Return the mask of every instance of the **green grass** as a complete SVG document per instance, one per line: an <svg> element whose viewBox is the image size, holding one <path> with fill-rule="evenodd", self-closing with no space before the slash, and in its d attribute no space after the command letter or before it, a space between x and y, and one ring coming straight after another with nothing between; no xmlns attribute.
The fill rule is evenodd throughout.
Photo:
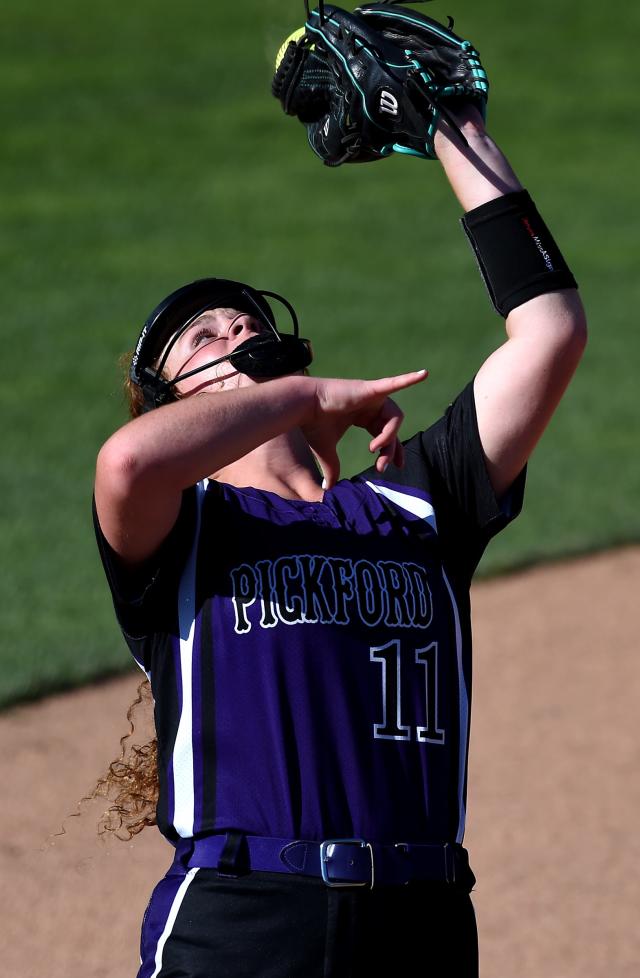
<svg viewBox="0 0 640 978"><path fill-rule="evenodd" d="M378 165L327 170L309 153L302 126L284 116L269 93L272 57L282 38L302 19L302 4L267 0L221 5L141 0L135 5L87 7L73 0L46 7L29 0L6 0L0 42L0 79L4 96L0 182L4 376L0 391L3 425L0 595L2 618L0 705L123 669L128 664L92 539L90 500L95 455L102 441L124 418L115 359L132 345L148 310L176 285L207 274L242 278L290 297L300 312L304 334L313 337L317 373L372 376L427 365L431 375L427 385L404 395L407 434L435 418L502 338L504 327L489 305L458 222L458 208L437 165L400 157ZM488 121L559 239L579 281L591 321L591 341L583 365L531 465L524 516L491 547L482 568L487 572L640 539L637 385L638 335L637 215L638 211L635 60L630 45L640 26L639 9L629 7L619 37L602 5L593 1L522 5L464 0L445 6L440 0L426 11L444 21L449 11L481 50L493 84ZM354 472L370 460L358 433L344 440L344 472Z"/></svg>

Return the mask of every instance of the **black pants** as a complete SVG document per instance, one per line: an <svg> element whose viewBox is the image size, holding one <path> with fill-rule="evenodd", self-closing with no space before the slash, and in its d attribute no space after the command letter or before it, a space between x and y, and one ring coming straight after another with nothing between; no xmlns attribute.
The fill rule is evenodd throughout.
<svg viewBox="0 0 640 978"><path fill-rule="evenodd" d="M256 871L237 878L225 878L214 869L171 870L155 889L144 917L141 946L141 967L137 978L384 978L478 978L477 932L470 895L462 888L442 883L411 883L402 886L367 888L328 888L320 879Z"/></svg>

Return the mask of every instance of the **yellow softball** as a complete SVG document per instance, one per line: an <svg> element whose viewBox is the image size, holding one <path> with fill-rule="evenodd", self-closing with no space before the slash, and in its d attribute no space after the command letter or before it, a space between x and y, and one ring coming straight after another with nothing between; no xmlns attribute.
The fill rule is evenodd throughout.
<svg viewBox="0 0 640 978"><path fill-rule="evenodd" d="M293 41L297 42L299 38L305 34L305 27L301 27L290 34L284 41L277 54L275 65L276 72L279 67L289 42Z"/></svg>

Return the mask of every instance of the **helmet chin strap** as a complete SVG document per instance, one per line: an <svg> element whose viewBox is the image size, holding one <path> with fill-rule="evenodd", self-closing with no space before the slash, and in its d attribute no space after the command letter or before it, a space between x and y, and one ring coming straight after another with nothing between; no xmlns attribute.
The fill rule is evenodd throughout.
<svg viewBox="0 0 640 978"><path fill-rule="evenodd" d="M176 400L175 385L186 379L227 361L237 371L254 379L267 378L275 378L292 374L309 366L312 360L311 342L301 337L273 332L260 334L251 337L239 345L230 353L177 376L170 381L158 375L167 356L157 371L150 368L145 370L148 380L143 386L145 402L144 412Z"/></svg>

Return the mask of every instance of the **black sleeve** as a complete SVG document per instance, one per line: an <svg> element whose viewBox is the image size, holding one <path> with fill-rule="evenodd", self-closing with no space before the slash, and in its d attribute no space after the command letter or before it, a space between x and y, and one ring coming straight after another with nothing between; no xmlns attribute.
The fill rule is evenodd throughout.
<svg viewBox="0 0 640 978"><path fill-rule="evenodd" d="M478 429L474 393L472 380L448 408L443 417L414 440L411 451L420 457L420 464L425 465L432 478L432 490L439 500L448 499L443 516L463 523L465 532L479 536L486 543L520 513L522 505L526 473L526 466L501 499L497 498L490 481ZM450 532L454 527L442 527Z"/></svg>
<svg viewBox="0 0 640 978"><path fill-rule="evenodd" d="M521 510L526 476L526 466L501 499L497 498L490 481L478 429L472 380L448 408L443 416L429 428L405 442L405 464L402 469L390 466L385 473L383 479L427 492L431 498L436 517L438 536L443 546L443 554L450 563L458 564L461 572L470 578L490 539L516 517Z"/></svg>
<svg viewBox="0 0 640 978"><path fill-rule="evenodd" d="M175 608L176 601L167 600L176 594L181 571L193 541L196 507L195 487L184 491L179 516L170 533L156 553L148 560L132 568L124 563L105 538L99 523L94 496L92 505L94 526L99 552L112 596L117 619L127 639L142 639L162 624L170 609ZM136 650L132 646L132 651L138 662L142 661Z"/></svg>

